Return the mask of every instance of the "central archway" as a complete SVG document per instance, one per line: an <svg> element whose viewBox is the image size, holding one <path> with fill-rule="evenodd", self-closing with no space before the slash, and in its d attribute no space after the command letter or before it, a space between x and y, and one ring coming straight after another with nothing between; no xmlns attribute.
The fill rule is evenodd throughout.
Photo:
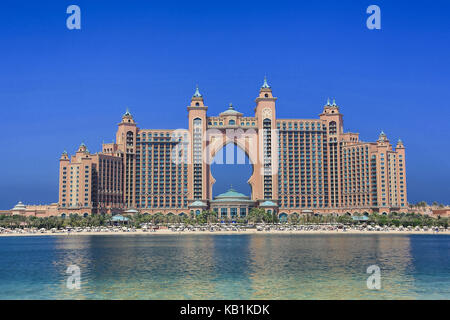
<svg viewBox="0 0 450 320"><path fill-rule="evenodd" d="M254 167L246 153L236 144L232 143L229 143L217 151L211 164L210 169L212 185L212 195L214 197L229 190L231 186L238 191L250 196L252 193L252 186L249 181L253 173Z"/></svg>
<svg viewBox="0 0 450 320"><path fill-rule="evenodd" d="M216 157L227 145L236 146L242 151L251 166L251 175L247 182L249 184L251 191L251 199L254 200L262 198L261 182L258 179L258 170L261 170L258 160L258 134L253 130L244 131L239 129L237 130L209 130L207 137L207 149L206 156L209 164L207 174L209 174L209 181L208 192L210 200L212 200L213 190L213 186L216 181L211 171L211 166ZM233 163L230 164L237 163L237 164L245 162L245 158L241 157L237 158L235 163L234 154L233 152ZM228 163L230 158L224 161Z"/></svg>

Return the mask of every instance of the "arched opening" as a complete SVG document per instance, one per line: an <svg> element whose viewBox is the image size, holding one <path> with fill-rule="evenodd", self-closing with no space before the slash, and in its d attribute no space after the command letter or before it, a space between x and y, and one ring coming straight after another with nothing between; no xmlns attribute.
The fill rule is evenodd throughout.
<svg viewBox="0 0 450 320"><path fill-rule="evenodd" d="M231 142L220 148L215 154L211 166L211 174L215 183L213 185L212 195L216 196L229 190L231 186L238 192L251 196L252 190L249 180L253 173L253 165L245 151L239 146Z"/></svg>
<svg viewBox="0 0 450 320"><path fill-rule="evenodd" d="M279 217L280 222L284 223L288 221L288 215L285 213L281 213L280 212Z"/></svg>
<svg viewBox="0 0 450 320"><path fill-rule="evenodd" d="M229 120L229 125L235 125L236 124L235 120L231 119L233 120Z"/></svg>
<svg viewBox="0 0 450 320"><path fill-rule="evenodd" d="M337 126L335 121L331 121L329 124L329 133L332 134L336 134L337 132Z"/></svg>
<svg viewBox="0 0 450 320"><path fill-rule="evenodd" d="M89 216L89 214L88 213L84 213L83 216L85 218Z"/></svg>
<svg viewBox="0 0 450 320"><path fill-rule="evenodd" d="M126 142L127 146L131 147L133 146L134 136L133 132L132 131L128 131L126 135Z"/></svg>
<svg viewBox="0 0 450 320"><path fill-rule="evenodd" d="M364 212L364 216L368 217L369 215L369 213L368 212Z"/></svg>
<svg viewBox="0 0 450 320"><path fill-rule="evenodd" d="M383 212L382 215L387 215L387 213L385 212Z"/></svg>
<svg viewBox="0 0 450 320"><path fill-rule="evenodd" d="M64 213L62 213L61 216L64 220L66 218L66 214Z"/></svg>
<svg viewBox="0 0 450 320"><path fill-rule="evenodd" d="M182 212L177 215L181 217L183 217L187 215L183 212Z"/></svg>

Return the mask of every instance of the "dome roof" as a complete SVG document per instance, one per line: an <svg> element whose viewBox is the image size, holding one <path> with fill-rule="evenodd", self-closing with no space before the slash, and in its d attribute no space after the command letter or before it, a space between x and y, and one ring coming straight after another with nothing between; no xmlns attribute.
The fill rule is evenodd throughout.
<svg viewBox="0 0 450 320"><path fill-rule="evenodd" d="M241 115L243 114L234 109L233 105L230 102L229 108L225 111L219 114L222 116L223 115Z"/></svg>
<svg viewBox="0 0 450 320"><path fill-rule="evenodd" d="M235 191L234 189L230 188L227 192L220 194L214 198L214 201L218 200L225 201L236 200L240 201L245 200L249 200L251 199L247 196L241 193Z"/></svg>
<svg viewBox="0 0 450 320"><path fill-rule="evenodd" d="M276 206L278 205L273 202L268 200L266 201L261 204L260 203L260 207L278 207Z"/></svg>
<svg viewBox="0 0 450 320"><path fill-rule="evenodd" d="M188 206L190 207L205 207L207 206L204 202L197 200L195 201Z"/></svg>
<svg viewBox="0 0 450 320"><path fill-rule="evenodd" d="M19 201L12 210L19 211L24 210L26 209L26 205L25 205L20 201Z"/></svg>

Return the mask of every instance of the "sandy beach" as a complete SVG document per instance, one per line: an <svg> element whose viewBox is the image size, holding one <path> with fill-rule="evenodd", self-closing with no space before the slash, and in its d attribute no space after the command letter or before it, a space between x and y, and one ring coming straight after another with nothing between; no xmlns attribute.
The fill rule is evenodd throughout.
<svg viewBox="0 0 450 320"><path fill-rule="evenodd" d="M435 232L430 230L426 231L399 231L391 230L387 231L349 230L312 230L308 231L304 230L282 230L259 231L255 229L251 229L235 231L172 231L168 229L162 229L155 231L144 231L140 229L134 231L104 232L88 232L84 231L78 232L73 231L69 233L65 232L46 232L42 233L38 232L34 233L4 233L0 234L0 237L47 236L68 236L72 237L81 236L124 235L141 235L145 236L170 235L231 235L254 234L325 234L340 234L344 235L348 234L352 235L359 234L371 234L410 235L414 234L431 235L450 235L450 230Z"/></svg>

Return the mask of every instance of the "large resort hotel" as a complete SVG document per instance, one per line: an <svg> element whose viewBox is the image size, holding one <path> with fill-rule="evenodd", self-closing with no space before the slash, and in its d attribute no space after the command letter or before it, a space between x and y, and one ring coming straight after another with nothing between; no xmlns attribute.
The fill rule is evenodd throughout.
<svg viewBox="0 0 450 320"><path fill-rule="evenodd" d="M72 157L64 152L60 158L59 177L59 203L46 206L26 206L20 203L13 209L11 213L41 216L55 215L64 217L73 214L85 216L95 214L153 214L158 212L177 215L197 214L204 210L215 210L220 218L245 218L252 207L261 208L276 214L283 220L293 213L322 215L331 214L335 215L350 214L368 215L373 213L406 212L408 207L405 166L405 149L400 139L394 149L383 131L376 142L362 142L358 133L344 132L343 116L335 102L328 101L317 119L280 119L276 117L276 99L265 79L256 99L255 115L246 117L232 106L217 116L209 116L203 97L197 88L187 109L189 123L186 130L139 129L133 117L127 110L118 126L115 143L102 144L102 152L91 154L83 143ZM214 198L212 194L214 179L211 173L211 160L227 143L232 143L243 149L254 167L249 182L252 194L247 195L231 190Z"/></svg>

